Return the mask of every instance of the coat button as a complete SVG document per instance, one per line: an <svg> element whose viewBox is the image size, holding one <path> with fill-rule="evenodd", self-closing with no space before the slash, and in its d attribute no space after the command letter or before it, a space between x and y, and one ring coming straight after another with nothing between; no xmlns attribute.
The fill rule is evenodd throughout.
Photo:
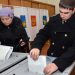
<svg viewBox="0 0 75 75"><path fill-rule="evenodd" d="M56 32L53 33L56 34Z"/></svg>
<svg viewBox="0 0 75 75"><path fill-rule="evenodd" d="M54 42L52 42L52 45L54 45Z"/></svg>
<svg viewBox="0 0 75 75"><path fill-rule="evenodd" d="M66 47L62 46L62 50L63 49Z"/></svg>
<svg viewBox="0 0 75 75"><path fill-rule="evenodd" d="M1 46L1 42L0 40L0 44Z"/></svg>
<svg viewBox="0 0 75 75"><path fill-rule="evenodd" d="M65 34L65 37L67 37L67 34Z"/></svg>
<svg viewBox="0 0 75 75"><path fill-rule="evenodd" d="M5 43L5 40L4 41Z"/></svg>
<svg viewBox="0 0 75 75"><path fill-rule="evenodd" d="M8 29L10 28L9 26Z"/></svg>
<svg viewBox="0 0 75 75"><path fill-rule="evenodd" d="M51 53L52 56L54 53Z"/></svg>

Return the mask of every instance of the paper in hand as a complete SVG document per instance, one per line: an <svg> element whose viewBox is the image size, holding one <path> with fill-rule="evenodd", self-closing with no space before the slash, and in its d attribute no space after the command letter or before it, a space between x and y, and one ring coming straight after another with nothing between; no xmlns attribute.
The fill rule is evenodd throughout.
<svg viewBox="0 0 75 75"><path fill-rule="evenodd" d="M38 60L34 61L30 56L29 54L28 56L28 67L30 72L32 72L40 74L44 74L43 71L46 65L46 56L39 56Z"/></svg>

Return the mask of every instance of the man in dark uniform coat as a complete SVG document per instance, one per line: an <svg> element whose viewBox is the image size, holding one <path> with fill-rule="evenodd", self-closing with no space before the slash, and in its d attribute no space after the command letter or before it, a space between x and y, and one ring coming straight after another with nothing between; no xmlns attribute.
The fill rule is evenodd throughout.
<svg viewBox="0 0 75 75"><path fill-rule="evenodd" d="M22 21L17 17L16 17L13 15L14 13L12 9L10 8L4 7L6 8L2 8L0 11L0 43L1 45L12 46L14 47L13 51L16 52L26 52L25 49L26 47L28 50L28 43L29 39L25 30L22 25Z"/></svg>
<svg viewBox="0 0 75 75"><path fill-rule="evenodd" d="M44 73L49 75L56 71L56 70L60 70L62 72L69 66L70 66L75 59L75 16L74 9L75 3L74 5L75 1L75 0L60 0L59 7L60 14L58 14L55 16L51 17L49 21L44 28L40 30L35 39L33 43L32 48L30 52L30 56L35 60L39 57L40 51L41 50L44 43L49 39L51 40L50 49L49 47L47 54L49 55L47 56L52 56L57 57L54 61L46 66L44 70Z"/></svg>

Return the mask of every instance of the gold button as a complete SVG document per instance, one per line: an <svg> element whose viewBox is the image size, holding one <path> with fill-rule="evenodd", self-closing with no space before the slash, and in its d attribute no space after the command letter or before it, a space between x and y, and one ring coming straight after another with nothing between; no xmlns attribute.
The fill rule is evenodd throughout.
<svg viewBox="0 0 75 75"><path fill-rule="evenodd" d="M54 42L52 42L52 45L54 45Z"/></svg>
<svg viewBox="0 0 75 75"><path fill-rule="evenodd" d="M56 34L56 32L53 33Z"/></svg>
<svg viewBox="0 0 75 75"><path fill-rule="evenodd" d="M54 53L51 53L52 56Z"/></svg>
<svg viewBox="0 0 75 75"><path fill-rule="evenodd" d="M67 37L67 34L65 34L65 37Z"/></svg>
<svg viewBox="0 0 75 75"><path fill-rule="evenodd" d="M9 26L8 29L10 28Z"/></svg>
<svg viewBox="0 0 75 75"><path fill-rule="evenodd" d="M64 49L64 46L62 46L62 49Z"/></svg>
<svg viewBox="0 0 75 75"><path fill-rule="evenodd" d="M1 46L1 42L0 40L0 44Z"/></svg>

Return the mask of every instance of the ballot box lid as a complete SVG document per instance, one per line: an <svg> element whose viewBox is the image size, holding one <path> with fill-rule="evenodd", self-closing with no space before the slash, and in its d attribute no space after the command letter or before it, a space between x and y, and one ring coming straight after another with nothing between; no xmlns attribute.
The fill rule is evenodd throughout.
<svg viewBox="0 0 75 75"><path fill-rule="evenodd" d="M0 73L1 73L7 70L15 65L19 63L27 58L27 53L22 53L16 52L12 52L12 53L9 59L4 61L0 60Z"/></svg>

